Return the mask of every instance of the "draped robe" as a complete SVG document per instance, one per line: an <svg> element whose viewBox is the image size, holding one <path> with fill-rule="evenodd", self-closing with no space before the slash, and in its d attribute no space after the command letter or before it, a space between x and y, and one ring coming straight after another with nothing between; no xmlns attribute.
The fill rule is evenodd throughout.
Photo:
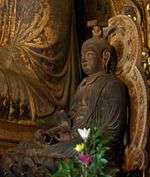
<svg viewBox="0 0 150 177"><path fill-rule="evenodd" d="M74 148L77 143L81 143L82 141L77 131L78 128L90 127L91 122L95 122L95 124L105 138L109 140L108 145L110 149L107 154L107 156L109 163L109 167L121 168L122 160L124 149L123 142L126 125L127 108L126 99L126 87L111 74L102 74L98 73L84 79L79 86L75 95L71 109L69 113L72 123L71 128L71 139L62 140L53 144L44 144L38 140L36 143L32 141L20 143L15 149L8 153L6 157L4 157L6 160L9 159L10 163L16 165L20 167L24 164L24 159L29 157L29 161L35 165L29 168L33 169L37 169L37 163L42 169L46 169L55 170L57 160L61 159L70 158L78 155ZM60 134L59 138L61 137L61 133L66 131L63 127L63 130L58 130ZM10 165L6 165L6 169L9 169ZM16 157L14 162L13 156Z"/></svg>
<svg viewBox="0 0 150 177"><path fill-rule="evenodd" d="M76 44L74 22L74 14L71 0L63 0L59 1L53 0L1 0L0 3L0 119L6 119L12 121L25 119L35 121L35 119L49 116L57 109L67 107L78 83L79 77L79 59Z"/></svg>
<svg viewBox="0 0 150 177"><path fill-rule="evenodd" d="M97 73L86 78L82 81L78 88L73 101L70 112L69 112L72 123L71 132L73 137L71 141L65 142L59 142L58 144L52 145L46 149L43 149L43 155L50 153L50 156L56 158L62 158L71 157L77 155L74 149L75 145L81 141L78 134L77 129L80 128L90 127L91 123L93 121L104 137L109 140L108 146L110 147L110 151L108 153L108 157L110 165L114 165L119 168L121 167L124 149L123 140L126 127L127 115L127 92L126 88L124 84L117 80L115 76L110 74L103 74Z"/></svg>

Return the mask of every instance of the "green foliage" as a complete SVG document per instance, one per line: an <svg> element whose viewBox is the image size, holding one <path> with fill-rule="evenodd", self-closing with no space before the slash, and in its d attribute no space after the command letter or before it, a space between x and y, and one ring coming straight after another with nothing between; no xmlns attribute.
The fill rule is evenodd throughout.
<svg viewBox="0 0 150 177"><path fill-rule="evenodd" d="M61 161L59 165L59 167L57 171L52 177L112 177L113 174L116 173L116 169L112 169L111 172L108 167L108 161L106 157L106 154L109 149L107 146L108 142L103 136L102 138L100 131L95 127L97 126L92 126L91 128L90 137L89 137L87 142L84 142L86 147L83 153L84 154L89 154L92 158L92 163L89 165L87 165L80 161L79 158L74 158L67 161Z"/></svg>
<svg viewBox="0 0 150 177"><path fill-rule="evenodd" d="M52 177L80 177L81 166L77 160L75 159L70 159L70 160L66 162L67 161L61 161L59 165L58 171L54 174L53 175Z"/></svg>

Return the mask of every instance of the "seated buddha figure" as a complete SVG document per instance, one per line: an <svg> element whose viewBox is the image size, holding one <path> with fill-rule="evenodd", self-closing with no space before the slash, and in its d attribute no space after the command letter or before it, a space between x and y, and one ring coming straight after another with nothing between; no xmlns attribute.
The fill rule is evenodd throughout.
<svg viewBox="0 0 150 177"><path fill-rule="evenodd" d="M69 114L71 129L71 134L72 142L79 142L79 136L76 129L80 128L89 127L92 121L97 125L101 132L106 138L111 139L109 143L110 150L109 159L112 163L118 166L121 161L120 155L123 151L123 140L125 127L126 123L127 109L127 91L125 85L121 82L115 77L115 69L117 62L117 58L115 49L104 39L97 37L93 37L85 42L82 47L82 68L87 77L82 81L77 89ZM53 145L49 148L52 150L52 154L58 151L59 156L62 151L62 157L67 155L72 156L75 151L67 151L68 142L66 146L64 142L59 144ZM74 147L74 143L70 146ZM61 137L61 132L59 136ZM64 154L69 153L71 154Z"/></svg>
<svg viewBox="0 0 150 177"><path fill-rule="evenodd" d="M101 132L105 137L111 139L109 142L110 151L108 155L110 166L112 165L120 169L121 159L124 147L123 144L123 140L126 122L126 114L127 110L126 97L126 89L123 83L116 79L115 74L115 69L117 62L117 58L115 50L106 40L98 37L93 37L85 42L82 47L82 67L84 72L87 76L81 83L78 88L75 95L72 106L68 114L68 120L66 117L66 128L61 128L55 132L55 137L59 137L59 140L47 145L38 146L38 142L35 147L34 142L27 142L31 145L20 144L13 150L13 154L11 156L11 152L4 158L13 164L13 158L15 153L15 165L19 164L18 165L17 170L20 165L25 157L31 157L30 161L32 161L36 169L36 164L33 159L38 159L38 164L44 165L46 161L45 158L41 158L42 156L47 158L48 166L52 167L55 163L56 159L72 157L76 155L74 148L76 143L81 141L76 129L80 128L89 127L90 123L94 121ZM61 115L58 119L62 119ZM7 165L4 168L9 168ZM54 161L51 159L55 159Z"/></svg>

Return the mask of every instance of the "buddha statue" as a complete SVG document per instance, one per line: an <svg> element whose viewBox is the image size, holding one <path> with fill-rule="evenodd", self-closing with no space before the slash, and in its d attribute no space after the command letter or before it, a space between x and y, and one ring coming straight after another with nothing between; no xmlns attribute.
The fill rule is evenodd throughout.
<svg viewBox="0 0 150 177"><path fill-rule="evenodd" d="M38 160L38 165L41 166L47 162L46 166L48 165L50 169L56 165L57 159L71 158L76 155L74 148L75 144L81 140L77 132L78 128L88 127L93 120L101 131L102 135L108 138L112 137L109 143L110 151L108 155L110 166L114 166L120 168L121 164L121 160L124 147L123 146L123 140L126 122L127 103L126 102L126 89L123 83L116 79L115 74L115 70L117 62L117 58L115 50L105 39L100 38L97 36L88 40L83 44L82 49L82 67L84 72L87 76L80 84L76 92L72 105L68 114L66 114L62 111L57 118L63 120L65 127L59 127L56 131L55 129L54 137L56 141L51 141L47 144L43 143L43 139L41 137L45 134L39 131L36 135L36 141L21 143L13 150L4 157L5 170L10 172L9 165L13 166L14 164L17 172L13 171L13 175L18 172L23 162L26 157L28 158L28 165L30 165L32 160L32 169L36 168L37 163L34 163L34 159ZM69 115L66 117L64 116Z"/></svg>
<svg viewBox="0 0 150 177"><path fill-rule="evenodd" d="M0 120L5 120L13 122L22 123L26 121L34 122L38 119L48 118L57 110L67 108L78 83L80 77L79 60L78 53L76 49L75 33L72 1L68 0L55 1L55 0L9 0L0 1L0 78Z"/></svg>

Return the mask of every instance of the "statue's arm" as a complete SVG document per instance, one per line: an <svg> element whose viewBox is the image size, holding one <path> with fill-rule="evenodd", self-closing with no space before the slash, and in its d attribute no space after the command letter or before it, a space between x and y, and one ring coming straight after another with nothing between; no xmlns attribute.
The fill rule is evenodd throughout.
<svg viewBox="0 0 150 177"><path fill-rule="evenodd" d="M72 104L70 108L69 115L69 117L72 122L72 126L81 127L76 124L80 124L80 120L81 122L83 118L84 119L85 116L86 118L88 113L87 113L89 109L88 104L86 98L88 93L90 96L90 92L87 87L84 87L84 85L86 81L86 79L84 79L80 84L77 89Z"/></svg>
<svg viewBox="0 0 150 177"><path fill-rule="evenodd" d="M94 115L99 115L97 116L96 116L97 124L99 127L101 132L108 137L111 137L114 142L119 140L120 139L119 137L123 136L124 131L126 122L126 114L127 110L126 105L126 91L125 86L117 81L113 81L113 82L108 83L101 93L100 98L97 104L96 109L97 113Z"/></svg>

